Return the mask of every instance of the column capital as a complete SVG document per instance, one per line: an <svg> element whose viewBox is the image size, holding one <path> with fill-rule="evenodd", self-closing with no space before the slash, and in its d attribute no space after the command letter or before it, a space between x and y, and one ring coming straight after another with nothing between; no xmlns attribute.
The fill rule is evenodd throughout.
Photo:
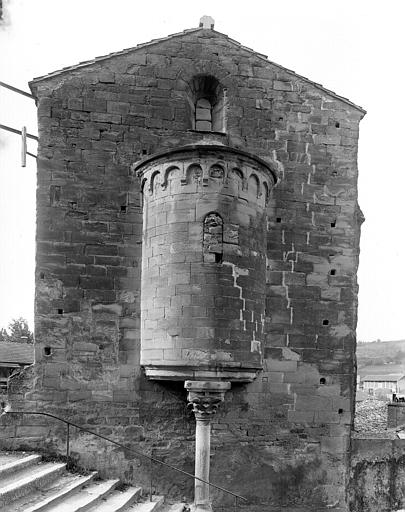
<svg viewBox="0 0 405 512"><path fill-rule="evenodd" d="M224 400L225 393L231 386L231 382L213 381L185 381L185 387L188 391L188 396L189 406L192 407L196 420L205 421L209 421L216 412L218 407Z"/></svg>

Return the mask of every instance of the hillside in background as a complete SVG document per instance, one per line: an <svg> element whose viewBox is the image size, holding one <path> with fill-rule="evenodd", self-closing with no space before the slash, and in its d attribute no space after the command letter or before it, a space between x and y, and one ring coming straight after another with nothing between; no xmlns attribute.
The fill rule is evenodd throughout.
<svg viewBox="0 0 405 512"><path fill-rule="evenodd" d="M385 341L363 342L358 342L357 347L357 354L358 374L362 377L369 374L380 374L405 373L405 340L398 340L394 341Z"/></svg>

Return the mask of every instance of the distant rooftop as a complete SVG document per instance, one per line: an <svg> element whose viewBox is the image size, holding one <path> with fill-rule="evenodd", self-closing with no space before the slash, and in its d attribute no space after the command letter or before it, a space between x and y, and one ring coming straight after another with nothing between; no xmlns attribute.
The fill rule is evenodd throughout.
<svg viewBox="0 0 405 512"><path fill-rule="evenodd" d="M364 382L365 381L380 382L385 382L387 381L392 382L396 382L400 380L405 377L405 374L378 374L374 375L368 375L364 376L361 380Z"/></svg>
<svg viewBox="0 0 405 512"><path fill-rule="evenodd" d="M34 361L34 345L32 344L12 342L0 342L0 364L4 363L25 364L32 364Z"/></svg>

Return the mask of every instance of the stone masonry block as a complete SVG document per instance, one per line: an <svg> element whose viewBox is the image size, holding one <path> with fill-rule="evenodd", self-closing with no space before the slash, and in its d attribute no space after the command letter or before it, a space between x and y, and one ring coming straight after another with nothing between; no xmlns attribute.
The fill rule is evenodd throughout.
<svg viewBox="0 0 405 512"><path fill-rule="evenodd" d="M315 412L313 411L295 411L291 410L289 411L288 412L288 421L294 423L313 424L315 421Z"/></svg>
<svg viewBox="0 0 405 512"><path fill-rule="evenodd" d="M107 101L107 111L108 113L125 115L129 113L130 109L130 103L124 102L111 101Z"/></svg>
<svg viewBox="0 0 405 512"><path fill-rule="evenodd" d="M316 411L331 411L333 403L331 398L327 397L313 396L298 397L295 407L297 411L309 410Z"/></svg>
<svg viewBox="0 0 405 512"><path fill-rule="evenodd" d="M325 510L339 499L339 512L345 512L344 483L350 473L346 456L353 405L353 365L351 354L357 295L355 280L358 250L356 145L361 111L342 98L269 62L217 32L206 29L186 32L127 51L32 83L39 104L38 215L36 330L38 355L34 385L23 392L34 410L46 402L48 409L119 438L125 445L141 437L146 452L156 445L156 435L164 424L167 443L178 443L177 450L164 450L164 459L186 470L193 451L190 420L185 417L180 386L146 380L141 364L155 365L165 359L180 367L175 376L185 379L184 360L196 369L216 347L218 360L209 364L225 372L227 365L257 362L257 368L265 367L252 384L234 385L216 414L220 425L212 439L212 465L224 474L232 467L231 453L244 466L243 478L234 473L241 494L249 496L254 481L260 501L256 509ZM281 177L268 205L267 246L263 261L254 254L263 250L255 242L261 221L253 206L264 199L226 182L217 187L224 192L220 205L203 180L177 187L174 180L140 202L140 182L130 168L134 162L158 152L198 142L203 139L243 150L271 162ZM196 76L214 76L226 93L226 129L222 135L212 132L208 109L197 113L198 129L193 131L193 101L188 92ZM149 477L141 464L134 473L130 460L106 452L94 464L140 482ZM211 262L203 258L203 218L223 208L222 262L221 243L209 243ZM277 475L270 469L262 483L253 468L266 468L263 449L277 458ZM148 199L154 199L149 218L151 244L146 243L142 216ZM249 276L234 280L235 267L249 269ZM50 207L49 185L61 188ZM172 494L185 495L188 491L177 481ZM148 257L152 274L141 284ZM242 205L232 212L235 189ZM53 356L44 356L43 346L55 347ZM139 361L141 335L145 342L143 361ZM191 196L203 187L204 193L200 202ZM92 309L95 305L109 306L116 312ZM258 300L256 290L265 290L266 298ZM50 447L58 436L49 431ZM234 348L235 362L226 359ZM218 498L217 509L227 505ZM267 284L261 271L267 267ZM49 287L50 278L59 284Z"/></svg>
<svg viewBox="0 0 405 512"><path fill-rule="evenodd" d="M293 372L297 370L297 361L288 361L268 359L267 362L267 368L269 371L282 372Z"/></svg>

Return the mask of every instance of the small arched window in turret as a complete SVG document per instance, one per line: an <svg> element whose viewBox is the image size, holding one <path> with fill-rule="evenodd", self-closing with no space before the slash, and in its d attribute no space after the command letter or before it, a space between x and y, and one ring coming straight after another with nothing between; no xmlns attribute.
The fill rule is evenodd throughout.
<svg viewBox="0 0 405 512"><path fill-rule="evenodd" d="M206 215L204 219L203 232L203 253L205 262L212 262L221 263L223 256L223 219L218 213L213 212Z"/></svg>

